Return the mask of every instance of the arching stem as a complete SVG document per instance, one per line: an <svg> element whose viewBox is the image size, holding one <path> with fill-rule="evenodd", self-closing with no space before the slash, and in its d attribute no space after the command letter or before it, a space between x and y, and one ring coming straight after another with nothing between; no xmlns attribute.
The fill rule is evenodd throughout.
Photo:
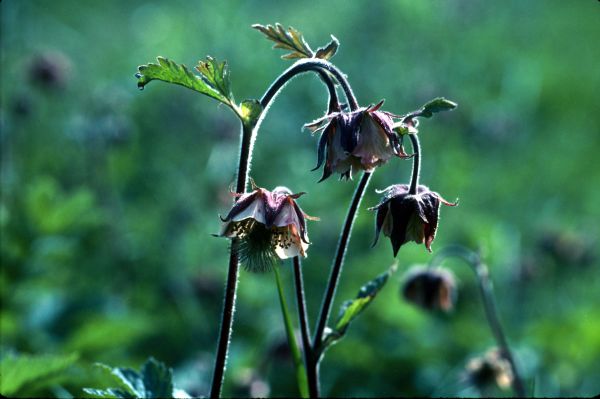
<svg viewBox="0 0 600 399"><path fill-rule="evenodd" d="M506 338L504 331L500 322L494 297L492 283L489 277L489 271L487 267L481 260L480 256L476 253L468 249L458 245L454 245L441 249L431 261L431 266L440 264L444 258L451 256L457 257L465 261L471 268L476 276L481 294L485 312L489 327L502 355L510 364L513 374L513 380L512 384L515 394L519 397L525 397L525 388Z"/></svg>
<svg viewBox="0 0 600 399"><path fill-rule="evenodd" d="M342 87L352 110L358 109L358 105L351 88L343 74L332 64L326 61L317 59L307 59L298 61L277 78L264 94L260 101L263 110L256 120L243 122L236 188L236 193L240 194L245 192L251 163L253 145L262 121L271 102L287 82L300 73L311 71L318 73L325 83L329 92L330 104L330 111L334 101L337 102L337 95L334 84L331 80L330 75L334 77ZM237 253L238 241L232 240L223 308L213 375L210 393L210 398L218 398L221 394L229 344L231 336L239 272L239 261Z"/></svg>

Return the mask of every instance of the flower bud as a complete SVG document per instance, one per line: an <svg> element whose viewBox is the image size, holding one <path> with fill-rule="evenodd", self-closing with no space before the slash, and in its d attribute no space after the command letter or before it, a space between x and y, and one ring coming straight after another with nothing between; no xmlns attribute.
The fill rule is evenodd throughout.
<svg viewBox="0 0 600 399"><path fill-rule="evenodd" d="M453 273L447 269L435 268L436 269L418 265L413 267L406 273L402 288L402 295L408 301L426 310L441 310L447 312L453 309L456 297L456 285Z"/></svg>
<svg viewBox="0 0 600 399"><path fill-rule="evenodd" d="M459 202L451 203L443 199L438 193L430 191L426 186L419 185L416 195L409 194L409 186L404 184L391 186L380 192L385 195L377 206L368 209L377 211L376 220L376 233L373 246L377 243L380 232L391 239L394 257L396 256L401 246L406 243L413 241L418 244L424 243L428 251L431 252L431 245L435 237L438 225L440 205L442 203L448 206L456 206Z"/></svg>
<svg viewBox="0 0 600 399"><path fill-rule="evenodd" d="M486 390L494 386L503 389L507 389L512 385L513 379L513 374L510 364L501 354L499 350L494 348L488 351L485 355L471 359L466 366L466 372L468 381L481 390Z"/></svg>
<svg viewBox="0 0 600 399"><path fill-rule="evenodd" d="M254 191L241 195L226 217L222 218L223 224L219 236L239 239L237 250L241 261L248 270L257 271L267 271L276 263L277 259L284 259L299 256L306 257L306 251L309 245L305 219L315 219L305 214L294 201L305 193L292 194L290 190L284 187L278 187L272 191L261 188L255 187Z"/></svg>

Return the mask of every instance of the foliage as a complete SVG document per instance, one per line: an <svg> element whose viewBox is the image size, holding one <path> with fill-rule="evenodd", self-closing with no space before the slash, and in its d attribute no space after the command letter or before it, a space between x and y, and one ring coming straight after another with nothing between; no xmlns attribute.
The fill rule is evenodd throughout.
<svg viewBox="0 0 600 399"><path fill-rule="evenodd" d="M311 43L325 43L333 32L344 44L336 58L352 82L361 105L385 99L389 110L413 110L440 92L461 104L460 113L440 114L419 129L425 152L423 175L439 193L462 199L460 212L444 214L433 253L453 241L472 248L481 247L490 266L501 317L527 380L535 380L535 396L592 396L600 392L600 383L593 371L600 369L598 252L599 176L600 121L589 110L597 101L597 44L577 38L600 36L598 2L507 1L503 2L417 2L409 1L300 3L105 1L101 9L90 3L65 0L55 3L2 1L0 93L0 345L5 350L34 355L79 353L79 364L103 363L137 368L151 355L171 366L176 384L194 396L206 395L226 272L227 244L212 238L231 200L227 185L232 181L239 144L237 121L222 107L211 107L192 91L157 85L140 96L131 75L137 65L160 55L191 67L208 52L235 67L231 89L237 99L259 97L266 84L284 69L249 27L256 22L279 20L302 29ZM382 396L477 396L461 382L462 366L492 345L473 281L468 271L456 268L460 294L453 314L429 316L398 300L398 282L390 278L376 301L326 357L327 380L322 390L332 396L373 396L372 387ZM351 196L353 183L314 184L315 140L299 128L323 114L327 106L323 86L315 77L301 76L289 83L263 124L263 132L256 141L252 177L270 187L285 182L293 191L308 191L306 212L323 219L309 231L313 246L303 269L307 287L323 287L329 273L330 257L345 212L339 199ZM233 343L224 395L249 397L249 372L268 382L271 397L297 395L295 373L287 351L273 276L241 274ZM389 251L370 250L374 221L366 208L379 202L373 189L368 190L356 221L334 309L392 260ZM25 396L57 396L56 385L79 397L83 387L117 386L76 373L67 381L28 387ZM410 176L410 163L395 164L374 174L371 188L383 188ZM400 271L429 259L421 250L407 245L399 260ZM319 289L307 291L309 316L319 313ZM291 281L291 270L285 264L280 269L283 282Z"/></svg>
<svg viewBox="0 0 600 399"><path fill-rule="evenodd" d="M6 397L14 397L26 392L32 392L31 387L35 385L38 389L48 383L51 379L66 369L74 364L77 359L77 354L65 355L17 355L9 354L3 356L0 362L0 393Z"/></svg>
<svg viewBox="0 0 600 399"><path fill-rule="evenodd" d="M144 364L139 372L126 368L112 368L106 365L100 364L98 366L110 373L114 378L115 383L119 384L121 388L110 388L103 390L88 388L83 389L86 393L103 398L164 398L173 397L178 398L191 397L184 392L174 388L172 380L172 370L154 358L150 358Z"/></svg>

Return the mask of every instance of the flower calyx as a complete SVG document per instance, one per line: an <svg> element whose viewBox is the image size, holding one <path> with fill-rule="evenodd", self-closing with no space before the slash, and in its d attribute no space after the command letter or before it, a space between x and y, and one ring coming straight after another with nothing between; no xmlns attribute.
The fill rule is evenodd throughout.
<svg viewBox="0 0 600 399"><path fill-rule="evenodd" d="M408 184L398 184L376 192L385 194L379 204L368 210L376 210L376 232L373 246L375 245L381 232L391 240L394 258L403 244L413 241L418 244L424 243L428 251L431 252L431 246L437 231L441 204L452 206L458 205L458 200L453 203L446 201L436 192L430 191L428 187L419 184L416 195L410 194Z"/></svg>
<svg viewBox="0 0 600 399"><path fill-rule="evenodd" d="M223 223L221 230L217 236L239 239L237 251L241 262L250 271L267 271L280 259L285 259L297 256L307 257L306 252L310 243L307 234L306 219L313 220L319 220L305 214L297 204L296 200L305 193L293 193L285 187L278 187L271 191L258 187L252 181L253 191L249 193L241 194L226 217L221 219Z"/></svg>
<svg viewBox="0 0 600 399"><path fill-rule="evenodd" d="M400 138L394 130L394 119L398 117L391 113L380 110L383 100L377 104L349 112L344 111L332 112L304 126L313 133L321 132L317 153L318 155L317 164L313 171L324 165L323 174L319 181L325 180L335 172L340 174L340 179L349 180L357 170L372 172L376 167L385 163L394 156L402 158L412 157L405 152Z"/></svg>

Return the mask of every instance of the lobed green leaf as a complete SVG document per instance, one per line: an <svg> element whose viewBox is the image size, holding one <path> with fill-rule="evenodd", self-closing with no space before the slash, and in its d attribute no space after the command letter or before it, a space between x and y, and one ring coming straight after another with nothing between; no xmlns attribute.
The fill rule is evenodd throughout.
<svg viewBox="0 0 600 399"><path fill-rule="evenodd" d="M200 72L200 76L193 73L184 64L178 64L171 60L159 56L157 59L158 63L151 63L139 66L136 76L138 79L137 85L142 90L147 84L153 80L158 80L179 85L198 92L224 103L233 108L235 103L234 102L230 87L228 67L225 61L220 63L208 55L206 61L200 61L198 65L195 69Z"/></svg>
<svg viewBox="0 0 600 399"><path fill-rule="evenodd" d="M121 388L110 388L103 390L91 388L84 388L84 392L103 398L153 398L174 397L176 392L178 396L187 396L184 392L174 388L172 380L172 370L162 363L150 357L142 367L140 372L127 368L112 368L106 365L98 364L98 366L109 372L114 377L115 383L119 384Z"/></svg>

